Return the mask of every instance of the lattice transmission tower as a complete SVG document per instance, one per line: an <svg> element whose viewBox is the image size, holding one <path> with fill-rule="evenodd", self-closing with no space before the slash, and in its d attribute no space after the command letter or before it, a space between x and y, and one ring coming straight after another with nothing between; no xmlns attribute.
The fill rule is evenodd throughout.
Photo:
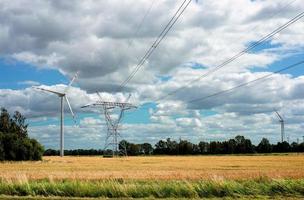
<svg viewBox="0 0 304 200"><path fill-rule="evenodd" d="M107 133L105 141L104 152L104 156L127 156L126 146L120 146L119 139L123 139L122 138L119 131L121 127L121 123L124 115L124 111L132 109L137 108L137 107L127 102L129 101L131 94L127 99L127 101L123 103L119 102L115 102L103 101L101 95L97 92L98 97L99 95L100 101L83 106L82 107L82 108L89 107L101 107L104 115L107 127ZM116 118L115 115L114 109L116 112L118 108L118 115Z"/></svg>

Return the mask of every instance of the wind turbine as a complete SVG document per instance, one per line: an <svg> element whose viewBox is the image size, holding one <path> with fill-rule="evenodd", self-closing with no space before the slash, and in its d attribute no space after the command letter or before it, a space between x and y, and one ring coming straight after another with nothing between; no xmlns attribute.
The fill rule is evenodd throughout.
<svg viewBox="0 0 304 200"><path fill-rule="evenodd" d="M284 140L284 134L285 136L284 129L284 120L280 114L279 115L278 111L274 110L278 118L281 125L281 142L285 141Z"/></svg>
<svg viewBox="0 0 304 200"><path fill-rule="evenodd" d="M39 87L32 87L34 88L43 91L55 94L60 98L60 108L61 112L60 121L60 156L63 157L64 155L64 98L66 101L70 111L73 118L74 123L76 123L74 114L67 96L67 93L73 83L77 77L78 75L78 71L71 80L68 86L67 86L63 92L60 92L47 89Z"/></svg>

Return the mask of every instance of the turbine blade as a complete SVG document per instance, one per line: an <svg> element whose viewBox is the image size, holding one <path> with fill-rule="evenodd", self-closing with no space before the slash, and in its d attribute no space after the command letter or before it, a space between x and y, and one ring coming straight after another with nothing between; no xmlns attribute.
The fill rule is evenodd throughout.
<svg viewBox="0 0 304 200"><path fill-rule="evenodd" d="M131 97L131 92L125 102L127 103L127 101L128 103Z"/></svg>
<svg viewBox="0 0 304 200"><path fill-rule="evenodd" d="M283 119L280 114L276 111L275 111L279 119L283 121Z"/></svg>
<svg viewBox="0 0 304 200"><path fill-rule="evenodd" d="M60 96L64 95L64 94L59 92L47 89L38 87L33 87L33 88L43 91L52 93Z"/></svg>
<svg viewBox="0 0 304 200"><path fill-rule="evenodd" d="M80 107L83 108L90 107L91 105L92 104L87 104L83 106Z"/></svg>
<svg viewBox="0 0 304 200"><path fill-rule="evenodd" d="M67 96L64 96L69 108L73 118L74 123L76 123L75 116L72 109L68 99Z"/></svg>
<svg viewBox="0 0 304 200"><path fill-rule="evenodd" d="M96 93L98 96L100 100L101 102L102 100L102 98L99 92L97 90Z"/></svg>
<svg viewBox="0 0 304 200"><path fill-rule="evenodd" d="M274 107L273 109L277 116L280 121L284 121L280 114L278 112Z"/></svg>
<svg viewBox="0 0 304 200"><path fill-rule="evenodd" d="M78 76L79 71L77 71L71 80L68 86L66 87L65 92L66 93L70 88L73 83Z"/></svg>

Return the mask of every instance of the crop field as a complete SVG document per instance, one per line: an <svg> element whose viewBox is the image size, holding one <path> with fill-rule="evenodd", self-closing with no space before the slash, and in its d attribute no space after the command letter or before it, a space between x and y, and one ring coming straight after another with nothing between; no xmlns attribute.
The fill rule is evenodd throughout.
<svg viewBox="0 0 304 200"><path fill-rule="evenodd" d="M92 157L44 157L43 161L27 162L4 162L0 164L0 195L0 199L5 199L11 196L25 196L49 198L59 197L72 198L70 197L119 198L198 198L220 198L225 197L229 198L244 197L261 198L270 197L298 199L304 198L304 154L284 154L280 155L225 156L167 156L112 158Z"/></svg>
<svg viewBox="0 0 304 200"><path fill-rule="evenodd" d="M0 165L0 177L5 180L15 180L26 179L30 180L43 179L69 179L73 180L77 179L82 180L118 179L137 180L202 180L227 179L231 180L250 179L254 179L262 177L274 178L278 179L283 178L288 178L299 179L304 178L304 154L289 154L291 155L247 156L176 156L142 157L111 158L93 157L44 157L43 161L31 162L5 162Z"/></svg>

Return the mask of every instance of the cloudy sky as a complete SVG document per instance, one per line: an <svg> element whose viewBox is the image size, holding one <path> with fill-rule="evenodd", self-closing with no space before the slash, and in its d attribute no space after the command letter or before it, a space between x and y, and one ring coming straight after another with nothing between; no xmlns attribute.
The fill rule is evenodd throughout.
<svg viewBox="0 0 304 200"><path fill-rule="evenodd" d="M96 91L100 91L104 101L124 102L131 92L130 103L137 105L139 109L127 111L121 129L122 137L133 142L154 142L169 137L176 139L182 138L196 142L200 140L225 140L240 134L251 139L257 144L263 136L275 143L280 140L280 125L272 109L277 109L285 119L286 133L290 141L302 140L304 133L304 65L276 74L258 84L248 86L220 95L197 101L191 100L207 96L272 73L304 59L304 17L264 43L214 73L201 79L196 79L284 24L304 10L304 0L224 0L220 1L206 0L192 1L189 6L165 38L124 89L118 90L119 86L133 70L173 15L183 0L105 0L101 1L85 0L56 1L46 0L0 0L0 106L6 108L11 112L18 110L27 117L29 125L29 135L37 139L48 148L59 148L59 98L54 95L35 90L31 86L38 86L59 91L63 91L75 73L79 70L79 76L67 94L77 118L77 125L74 124L67 108L65 115L65 145L67 149L82 148L103 148L106 133L105 121L100 108L90 109L83 109L79 107L97 100ZM178 92L166 95L182 87Z"/></svg>

